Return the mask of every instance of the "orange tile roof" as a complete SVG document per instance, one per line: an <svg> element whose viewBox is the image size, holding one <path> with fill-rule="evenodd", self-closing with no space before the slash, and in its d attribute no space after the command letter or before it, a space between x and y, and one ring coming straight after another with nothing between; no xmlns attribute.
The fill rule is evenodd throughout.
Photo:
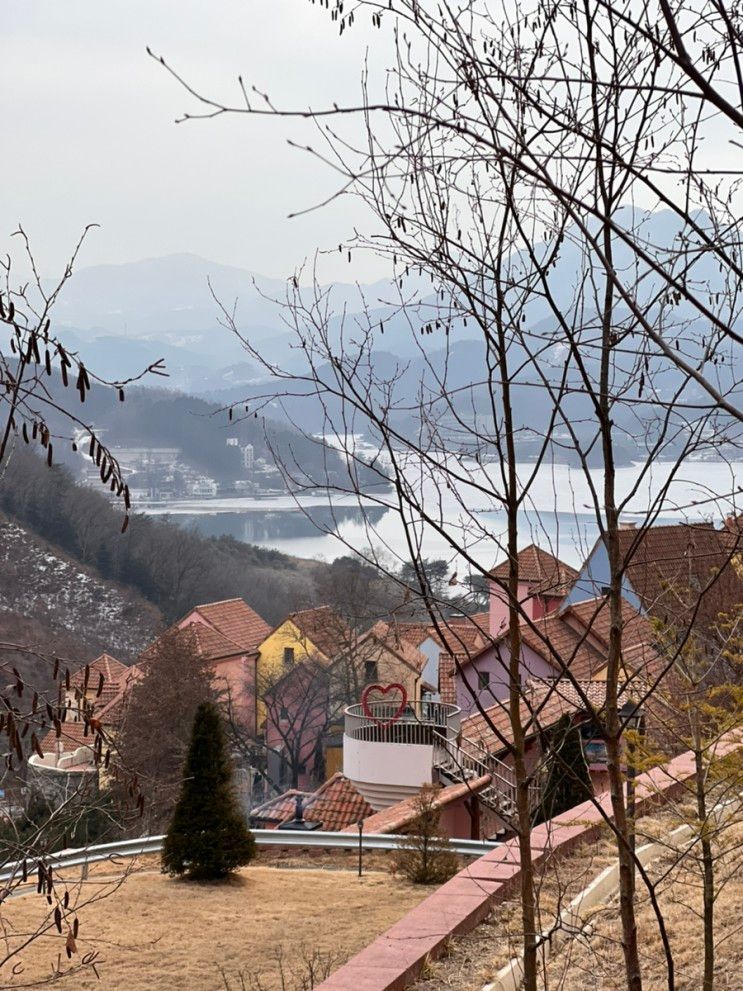
<svg viewBox="0 0 743 991"><path fill-rule="evenodd" d="M314 792L303 792L292 789L254 809L251 813L251 820L257 828L273 828L294 818L296 809L296 800L299 795L303 798L303 815L308 822L322 822L321 831L339 831L364 819L373 814L373 810L348 778L337 772Z"/></svg>
<svg viewBox="0 0 743 991"><path fill-rule="evenodd" d="M238 647L240 652L255 653L259 645L271 632L270 626L240 597L217 602L197 605L192 612L196 612L226 640Z"/></svg>
<svg viewBox="0 0 743 991"><path fill-rule="evenodd" d="M364 832L368 834L392 834L400 832L412 823L418 814L415 802L417 796L410 796L392 806L371 815L364 822ZM489 774L467 782L454 784L441 788L437 793L433 804L434 808L442 808L454 802L480 792L490 784L491 778ZM354 832L356 827L352 825L344 828L342 832Z"/></svg>
<svg viewBox="0 0 743 991"><path fill-rule="evenodd" d="M600 710L605 703L606 681L579 681L580 692L568 679L557 679L552 683L530 681L524 686L522 699L520 703L520 721L527 738L554 725L563 715L586 711L586 702L596 710ZM507 701L499 701L485 710L486 716L478 712L464 719L461 725L462 735L491 753L498 754L514 741L509 710ZM630 697L628 690L620 693L619 700L620 705Z"/></svg>
<svg viewBox="0 0 743 991"><path fill-rule="evenodd" d="M625 527L619 531L620 552L626 563L625 573L647 612L663 620L683 619L701 594L703 600L696 618L700 626L712 626L719 612L733 609L743 598L743 580L729 561L731 553L740 548L739 537L728 525L719 530L711 523L654 526L641 531ZM719 573L721 577L707 590L712 576Z"/></svg>
<svg viewBox="0 0 743 991"><path fill-rule="evenodd" d="M576 570L550 553L532 543L518 552L519 580L535 586L531 591L538 594L545 594L557 597L566 595L578 575ZM490 573L491 577L504 581L509 579L509 561L505 560L493 568Z"/></svg>
<svg viewBox="0 0 743 991"><path fill-rule="evenodd" d="M343 650L347 648L351 639L351 632L346 623L334 611L331 607L327 605L291 613L288 618L297 628L300 632L301 636L315 646L329 660L334 660Z"/></svg>

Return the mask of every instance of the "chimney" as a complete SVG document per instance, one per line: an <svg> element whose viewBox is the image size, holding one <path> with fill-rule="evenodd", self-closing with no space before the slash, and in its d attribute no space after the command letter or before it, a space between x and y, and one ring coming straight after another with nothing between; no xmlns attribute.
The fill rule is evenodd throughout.
<svg viewBox="0 0 743 991"><path fill-rule="evenodd" d="M304 796L302 793L295 796L295 816L292 820L282 823L278 826L278 830L309 831L314 831L322 828L322 823L317 821L306 821L303 814Z"/></svg>
<svg viewBox="0 0 743 991"><path fill-rule="evenodd" d="M636 521L620 521L617 527L621 530L632 530L636 529L637 525Z"/></svg>

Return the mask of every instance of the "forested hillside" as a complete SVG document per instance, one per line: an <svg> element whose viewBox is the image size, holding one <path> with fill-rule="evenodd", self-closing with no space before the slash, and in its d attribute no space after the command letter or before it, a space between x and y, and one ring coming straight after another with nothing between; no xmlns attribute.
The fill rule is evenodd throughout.
<svg viewBox="0 0 743 991"><path fill-rule="evenodd" d="M68 470L60 466L49 469L39 458L24 449L16 449L9 463L0 490L0 509L12 520L58 547L102 578L130 587L159 609L166 621L172 621L197 603L241 596L269 622L276 622L289 612L313 600L313 573L323 566L305 562L274 552L243 544L231 538L206 538L167 521L134 514L126 533L121 534L122 514L101 493L75 484Z"/></svg>
<svg viewBox="0 0 743 991"><path fill-rule="evenodd" d="M0 517L0 640L47 655L60 656L76 667L105 651L125 662L133 660L164 624L159 611L135 591L99 577L95 569L83 566L17 523ZM29 662L28 651L18 651L20 661L13 661L19 669ZM4 650L3 661L9 661Z"/></svg>

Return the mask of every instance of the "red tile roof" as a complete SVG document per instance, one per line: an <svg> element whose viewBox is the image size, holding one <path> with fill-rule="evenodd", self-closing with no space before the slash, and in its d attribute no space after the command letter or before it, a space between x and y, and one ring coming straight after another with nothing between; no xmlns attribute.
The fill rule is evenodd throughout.
<svg viewBox="0 0 743 991"><path fill-rule="evenodd" d="M439 688L440 702L455 705L457 701L456 680L456 669L454 656L458 657L462 663L469 659L468 655L452 655L447 652L441 652L439 656Z"/></svg>
<svg viewBox="0 0 743 991"><path fill-rule="evenodd" d="M310 796L305 807L304 817L310 821L321 821L323 831L339 831L372 815L373 810L349 779L340 772L336 773Z"/></svg>
<svg viewBox="0 0 743 991"><path fill-rule="evenodd" d="M401 636L396 625L379 621L365 633L358 645L359 652L370 640L374 640L393 654L409 668L419 675L427 662L426 656L418 649L413 640Z"/></svg>
<svg viewBox="0 0 743 991"><path fill-rule="evenodd" d="M312 793L308 792L303 792L297 789L290 789L282 794L270 799L253 809L250 814L251 824L258 828L275 828L280 824L293 818L295 814L296 804L296 798L301 795L305 803Z"/></svg>
<svg viewBox="0 0 743 991"><path fill-rule="evenodd" d="M402 831L414 821L418 813L416 807L416 796L410 796L394 805L373 814L364 821L364 832L368 834L394 834ZM442 808L451 803L478 793L490 784L491 778L489 774L467 782L454 784L441 788L437 793L433 804L434 808ZM348 826L342 831L351 832L355 831L355 826Z"/></svg>
<svg viewBox="0 0 743 991"><path fill-rule="evenodd" d="M663 661L655 649L656 636L652 621L638 612L623 598L621 603L622 643L622 659L626 668L637 672L642 670L651 675L659 673L663 666ZM598 597L575 604L562 612L563 619L576 630L589 631L590 638L598 640L604 651L609 651L610 608L608 598Z"/></svg>
<svg viewBox="0 0 743 991"><path fill-rule="evenodd" d="M303 798L303 813L305 820L312 822L322 822L321 831L339 831L364 819L373 814L373 809L368 804L349 779L340 772L337 772L314 792L303 792L292 789L252 810L251 821L258 828L273 828L294 818L296 809L296 800L299 795Z"/></svg>
<svg viewBox="0 0 743 991"><path fill-rule="evenodd" d="M626 528L619 531L620 552L626 563L625 573L646 610L658 618L671 621L686 618L691 605L702 595L702 603L696 619L700 626L711 626L720 611L729 611L743 600L743 580L729 560L736 547L740 550L739 535L728 527L718 529L711 523L656 526L641 530ZM719 578L710 586L711 579L718 574Z"/></svg>
<svg viewBox="0 0 743 991"><path fill-rule="evenodd" d="M103 653L88 665L88 678L87 687L85 691L87 702L101 708L117 695L128 670L127 666L110 655ZM82 694L85 687L85 677L86 665L70 675L70 685L72 690L77 690ZM99 695L98 690L101 674L104 681Z"/></svg>
<svg viewBox="0 0 743 991"><path fill-rule="evenodd" d="M167 630L166 635L183 635L188 637L193 648L201 656L208 660L214 660L246 654L256 654L259 645L272 630L266 622L240 598L198 605ZM159 637L142 652L139 659L145 662L158 648Z"/></svg>
<svg viewBox="0 0 743 991"><path fill-rule="evenodd" d="M522 642L552 666L558 675L568 669L575 678L586 680L596 676L607 664L605 647L593 644L588 637L576 631L566 620L565 615L558 611L554 611L530 623L523 621L520 625Z"/></svg>
<svg viewBox="0 0 743 991"><path fill-rule="evenodd" d="M291 613L288 618L299 630L301 636L313 645L329 660L334 660L343 650L347 648L351 639L351 632L346 623L334 611L331 607L327 605Z"/></svg>
<svg viewBox="0 0 743 991"><path fill-rule="evenodd" d="M544 594L557 597L565 596L579 574L576 570L550 553L531 543L517 554L519 569L519 580L533 585L532 592L536 594ZM490 572L491 577L504 581L509 579L509 563L507 559L498 565Z"/></svg>
<svg viewBox="0 0 743 991"><path fill-rule="evenodd" d="M520 703L520 721L528 738L552 726L564 715L587 710L586 702L596 710L600 710L605 703L606 681L578 681L579 689L566 679L558 679L554 683L530 682L523 688L523 697ZM462 735L491 753L498 754L514 741L509 710L507 701L499 701L485 710L486 716L478 712L464 719L461 725ZM619 700L620 705L630 697L628 690L620 693Z"/></svg>
<svg viewBox="0 0 743 991"><path fill-rule="evenodd" d="M270 627L241 597L217 602L198 605L191 611L197 613L226 640L234 644L233 652L255 653L259 645L272 632Z"/></svg>
<svg viewBox="0 0 743 991"><path fill-rule="evenodd" d="M67 720L62 723L61 730L61 736L57 737L55 728L50 728L40 741L40 745L45 755L57 753L58 749L67 754L82 746L93 746L95 742L95 733L83 719L75 721Z"/></svg>
<svg viewBox="0 0 743 991"><path fill-rule="evenodd" d="M127 670L126 675L119 684L119 689L116 695L96 712L96 715L106 727L118 726L124 714L130 695L130 691L133 686L144 678L144 671L140 665L131 665Z"/></svg>
<svg viewBox="0 0 743 991"><path fill-rule="evenodd" d="M118 725L124 705L132 685L143 678L142 669L135 664L127 667L108 655L104 654L90 665L89 689L93 688L93 695L88 691L88 712L103 725L104 731ZM55 729L51 727L40 741L44 753L56 753L59 745L66 754L83 745L93 745L95 733L89 729L86 736L86 723L84 719L75 719L75 710L68 709L68 717L61 725L61 737L57 738ZM94 692L97 688L97 672L102 669L107 670L115 681L106 681L100 696L95 696ZM84 683L84 667L71 676L71 685L82 687Z"/></svg>

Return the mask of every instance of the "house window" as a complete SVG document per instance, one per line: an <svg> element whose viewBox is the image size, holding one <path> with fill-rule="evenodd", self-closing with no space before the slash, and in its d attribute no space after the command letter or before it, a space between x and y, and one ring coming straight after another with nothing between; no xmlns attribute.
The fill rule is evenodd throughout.
<svg viewBox="0 0 743 991"><path fill-rule="evenodd" d="M478 671L478 689L483 690L489 688L490 682L490 672L486 671Z"/></svg>
<svg viewBox="0 0 743 991"><path fill-rule="evenodd" d="M291 667L294 663L294 647L284 647L283 652L283 663L284 667Z"/></svg>
<svg viewBox="0 0 743 991"><path fill-rule="evenodd" d="M608 762L608 756L605 742L602 738L597 727L588 722L581 725L580 730L584 756L586 762L589 766L594 765L606 765Z"/></svg>
<svg viewBox="0 0 743 991"><path fill-rule="evenodd" d="M365 661L364 670L365 682L375 682L378 678L378 665L377 661Z"/></svg>
<svg viewBox="0 0 743 991"><path fill-rule="evenodd" d="M289 717L288 709L285 707L281 707L279 717L280 721L288 721Z"/></svg>

